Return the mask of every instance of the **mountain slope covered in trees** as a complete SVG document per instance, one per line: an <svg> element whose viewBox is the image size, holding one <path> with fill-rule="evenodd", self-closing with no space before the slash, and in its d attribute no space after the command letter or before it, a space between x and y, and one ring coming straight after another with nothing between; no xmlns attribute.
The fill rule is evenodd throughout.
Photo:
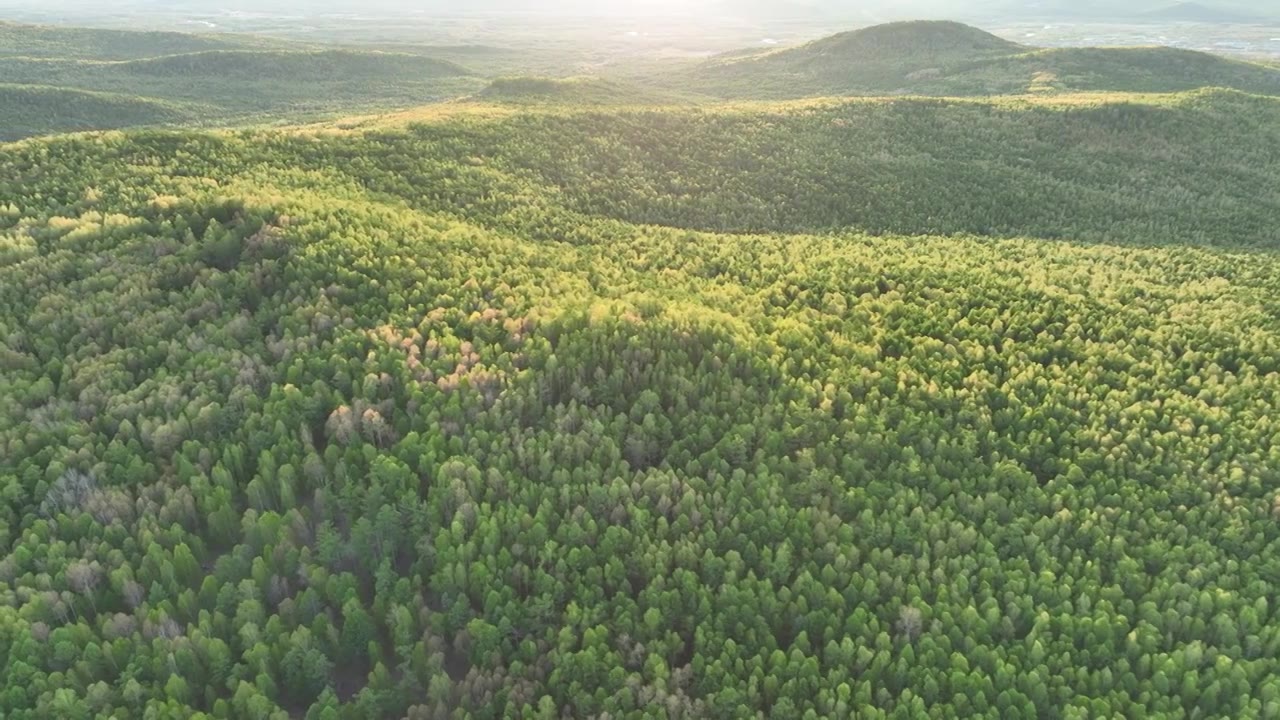
<svg viewBox="0 0 1280 720"><path fill-rule="evenodd" d="M651 87L643 87L630 83L590 77L560 79L526 76L498 78L470 99L474 101L502 104L573 107L623 105L662 105L694 101L688 96Z"/></svg>
<svg viewBox="0 0 1280 720"><path fill-rule="evenodd" d="M8 717L302 718L463 717L1264 717L1280 708L1280 623L1272 590L1280 576L1280 256L1275 248L1274 100L1218 91L1181 96L1000 101L849 101L707 110L461 109L413 127L277 132L138 132L33 140L0 148L0 704Z"/></svg>
<svg viewBox="0 0 1280 720"><path fill-rule="evenodd" d="M202 35L172 32L153 32L14 23L0 20L0 57L69 58L108 60L126 60L184 53L277 46L282 43L246 35Z"/></svg>
<svg viewBox="0 0 1280 720"><path fill-rule="evenodd" d="M747 105L718 110L665 108L567 116L561 112L525 113L487 133L424 135L434 141L429 152L485 158L484 165L534 178L560 201L580 212L634 222L729 232L797 232L859 230L872 233L997 235L1153 244L1182 243L1277 246L1274 218L1280 203L1280 180L1272 170L1280 160L1280 100L1210 89L1177 95L1069 95L1027 99L858 99L777 106Z"/></svg>
<svg viewBox="0 0 1280 720"><path fill-rule="evenodd" d="M685 75L690 87L714 96L733 98L786 99L834 95L915 94L945 96L970 96L1052 91L1178 92L1212 86L1280 96L1280 72L1269 66L1175 48L1062 48L1040 49L1018 45L961 23L913 21L880 25L829 37L795 48L774 51L731 54L694 68Z"/></svg>
<svg viewBox="0 0 1280 720"><path fill-rule="evenodd" d="M212 36L0 24L0 79L9 84L43 88L43 101L8 110L8 114L22 113L24 124L0 126L5 139L77 129L110 129L125 126L255 123L288 124L333 114L408 107L449 99L483 88L486 82L461 65L416 53L313 47L236 35ZM120 112L97 112L89 100L71 124L50 103L52 98L86 97L80 93L107 93L134 110L128 123ZM183 114L176 107L199 108Z"/></svg>
<svg viewBox="0 0 1280 720"><path fill-rule="evenodd" d="M1177 48L1032 48L959 23L913 21L886 24L834 35L799 47L773 51L743 50L705 60L616 57L603 50L532 47L525 51L469 45L432 47L389 43L340 48L229 34L193 35L0 24L0 76L6 84L42 88L44 102L9 111L24 118L0 130L7 139L77 129L112 129L123 126L169 126L288 125L359 113L390 112L464 98L518 106L701 105L846 96L903 96L969 97L1014 94L1054 95L1087 92L1172 93L1215 87L1268 96L1280 95L1280 70L1273 65L1238 61ZM81 97L57 90L110 94L135 112L88 112L70 122L56 111L43 111L57 97Z"/></svg>
<svg viewBox="0 0 1280 720"><path fill-rule="evenodd" d="M41 86L1 83L0 88L0 142L22 139L26 137L54 132L71 132L87 130L101 130L150 125L194 123L199 115L197 107L150 100L134 96Z"/></svg>

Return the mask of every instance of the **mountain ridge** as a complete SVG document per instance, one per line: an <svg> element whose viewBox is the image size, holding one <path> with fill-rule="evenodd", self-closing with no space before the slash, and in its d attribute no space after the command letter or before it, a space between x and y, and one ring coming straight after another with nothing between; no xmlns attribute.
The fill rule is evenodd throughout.
<svg viewBox="0 0 1280 720"><path fill-rule="evenodd" d="M1211 86L1232 87L1246 92L1280 94L1280 75L1273 67L1180 48L1156 47L1037 48L1008 41L969 25L946 21L910 21L875 26L830 36L795 47L754 53L734 53L715 57L684 74L691 89L722 98L794 99L807 96L920 94L938 96L961 95L991 95L1067 91L1176 92Z"/></svg>

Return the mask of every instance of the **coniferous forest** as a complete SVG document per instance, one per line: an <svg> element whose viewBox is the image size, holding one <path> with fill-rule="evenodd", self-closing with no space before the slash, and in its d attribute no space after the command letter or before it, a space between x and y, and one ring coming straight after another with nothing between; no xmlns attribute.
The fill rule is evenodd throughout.
<svg viewBox="0 0 1280 720"><path fill-rule="evenodd" d="M639 107L618 82L504 81L493 95L397 115L279 129L149 129L42 137L0 146L0 717L324 720L379 718L1280 718L1280 354L1280 99L1236 88L1163 94L1052 92L997 98L822 98L785 103L674 104L675 88Z"/></svg>

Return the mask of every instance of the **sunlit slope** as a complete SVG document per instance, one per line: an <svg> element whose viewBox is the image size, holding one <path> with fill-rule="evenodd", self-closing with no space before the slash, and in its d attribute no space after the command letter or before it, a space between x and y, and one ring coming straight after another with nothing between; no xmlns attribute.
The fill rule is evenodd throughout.
<svg viewBox="0 0 1280 720"><path fill-rule="evenodd" d="M1224 58L1200 52L1168 47L1135 47L1131 48L1059 48L1038 50L956 69L944 78L938 88L954 88L957 92L999 94L1027 92L1079 91L1175 92L1206 87L1224 87L1257 94L1280 95L1280 69L1267 65Z"/></svg>
<svg viewBox="0 0 1280 720"><path fill-rule="evenodd" d="M712 60L686 73L688 87L720 97L774 99L838 95L918 94L944 96L1063 91L1177 92L1207 87L1227 87L1251 93L1280 94L1280 72L1271 67L1175 48L1027 48L959 23L915 21L876 26L831 37L795 48L771 52L736 54Z"/></svg>
<svg viewBox="0 0 1280 720"><path fill-rule="evenodd" d="M833 100L785 105L749 104L718 109L611 110L586 113L532 112L486 120L427 112L425 127L384 141L386 156L458 154L476 158L483 167L521 178L530 189L587 214L660 225L731 232L856 230L876 233L996 235L1134 243L1278 244L1274 220L1280 207L1280 101L1219 89L1172 95L1074 95L1002 100L890 99Z"/></svg>
<svg viewBox="0 0 1280 720"><path fill-rule="evenodd" d="M1031 239L716 234L619 222L628 196L596 177L616 206L583 211L562 162L535 174L531 151L568 152L567 138L600 144L587 154L620 169L638 207L654 202L645 177L692 196L712 173L737 191L758 171L745 150L801 151L805 170L833 147L852 157L859 146L823 135L858 124L941 125L933 104L908 104L879 119L861 105L745 115L550 113L513 120L460 115L445 123L362 134L142 132L33 141L0 149L0 611L0 703L13 720L153 713L173 717L644 717L653 704L684 717L1242 717L1261 716L1280 686L1280 625L1272 609L1280 561L1275 439L1280 430L1280 261L1272 251L1072 244ZM1100 142L1092 162L1133 139L1105 128L1201 102L1226 119L1252 100L1201 96L1181 103L1079 109L1102 117L1065 143ZM1030 123L1043 142L1064 127L980 102L951 119L997 145L1004 126ZM732 131L743 154L725 158L655 141L665 134L710 139ZM944 152L921 146L865 147L928 169ZM966 144L948 162L970 166L969 183L1003 168ZM1075 224L1080 188L1031 199ZM620 167L602 150L643 138L652 152ZM1245 169L1231 153L1187 183ZM956 197L918 198L919 224ZM723 194L710 209L727 218L745 205ZM766 196L780 212L805 196ZM804 140L782 146L770 123ZM1152 196L1172 189L1152 175Z"/></svg>

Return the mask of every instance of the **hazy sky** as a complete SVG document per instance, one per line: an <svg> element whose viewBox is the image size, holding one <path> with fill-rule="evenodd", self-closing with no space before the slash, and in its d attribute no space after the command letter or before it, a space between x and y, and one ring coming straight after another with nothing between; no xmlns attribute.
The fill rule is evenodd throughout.
<svg viewBox="0 0 1280 720"><path fill-rule="evenodd" d="M5 11L85 13L98 15L121 14L145 8L164 13L185 12L216 15L230 11L252 13L286 13L302 15L333 13L368 13L457 14L492 13L676 15L738 15L805 18L826 17L957 17L1016 15L1114 16L1122 17L1177 5L1181 0L106 0L0 0L0 18ZM1193 0L1194 4L1213 9L1275 17L1280 11L1280 0Z"/></svg>

